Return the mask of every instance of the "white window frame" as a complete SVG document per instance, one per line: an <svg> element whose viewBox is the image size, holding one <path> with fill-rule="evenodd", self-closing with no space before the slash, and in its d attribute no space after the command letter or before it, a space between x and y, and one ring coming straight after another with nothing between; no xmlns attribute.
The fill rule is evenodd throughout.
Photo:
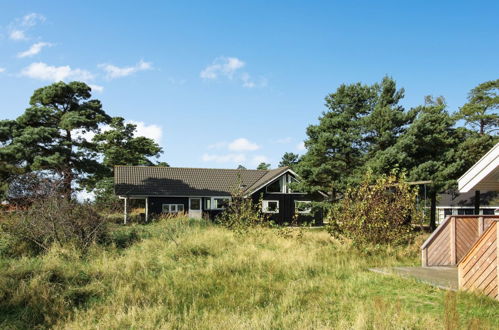
<svg viewBox="0 0 499 330"><path fill-rule="evenodd" d="M295 177L289 173L284 173L282 176L266 185L265 188L265 192L269 194L306 194L303 192L295 191L291 191L290 187L289 189L289 185L294 179L297 183L298 182L300 181ZM278 181L279 181L281 185L281 191L277 192L274 192L268 191L268 187Z"/></svg>
<svg viewBox="0 0 499 330"><path fill-rule="evenodd" d="M184 212L185 209L184 204L164 203L162 205L162 213L175 213ZM182 209L180 212L179 207L180 205ZM164 209L167 208L167 210Z"/></svg>
<svg viewBox="0 0 499 330"><path fill-rule="evenodd" d="M312 210L312 202L308 200L295 200L294 203L295 209L295 213L302 214L310 214ZM308 209L304 211L298 211L297 204L298 203L308 203L309 205Z"/></svg>
<svg viewBox="0 0 499 330"><path fill-rule="evenodd" d="M268 213L275 214L279 213L280 209L279 200L263 200L262 203L262 212L264 213ZM270 211L268 210L268 206L269 202L275 202L277 203L277 207L275 211Z"/></svg>
<svg viewBox="0 0 499 330"><path fill-rule="evenodd" d="M216 199L223 199L228 201L229 202L231 201L231 197L229 196L213 196L215 197L210 197L210 198L205 200L205 204L206 210L223 210L226 208L218 208L220 207L215 208L216 203L215 202ZM208 200L209 202L209 208L208 205Z"/></svg>

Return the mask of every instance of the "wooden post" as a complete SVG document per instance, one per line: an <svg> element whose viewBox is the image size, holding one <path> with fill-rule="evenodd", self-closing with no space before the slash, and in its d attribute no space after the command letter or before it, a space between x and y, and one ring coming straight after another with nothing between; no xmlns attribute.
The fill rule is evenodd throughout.
<svg viewBox="0 0 499 330"><path fill-rule="evenodd" d="M127 224L128 210L128 197L125 197L124 200L124 224Z"/></svg>
<svg viewBox="0 0 499 330"><path fill-rule="evenodd" d="M480 191L478 190L475 191L474 209L474 213L475 215L479 215L480 213Z"/></svg>
<svg viewBox="0 0 499 330"><path fill-rule="evenodd" d="M424 248L422 251L422 267L428 267L427 250L427 248Z"/></svg>
<svg viewBox="0 0 499 330"><path fill-rule="evenodd" d="M145 202L145 222L148 222L149 213L148 206L148 197L146 197Z"/></svg>
<svg viewBox="0 0 499 330"><path fill-rule="evenodd" d="M478 234L479 238L483 233L484 229L484 218L482 217L478 217Z"/></svg>
<svg viewBox="0 0 499 330"><path fill-rule="evenodd" d="M452 216L450 224L450 237L449 241L450 247L450 264L453 265L457 264L456 255L456 218Z"/></svg>

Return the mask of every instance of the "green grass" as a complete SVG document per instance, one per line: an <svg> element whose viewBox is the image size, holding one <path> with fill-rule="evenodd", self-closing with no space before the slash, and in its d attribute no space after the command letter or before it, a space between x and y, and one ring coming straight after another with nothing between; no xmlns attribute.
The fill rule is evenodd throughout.
<svg viewBox="0 0 499 330"><path fill-rule="evenodd" d="M445 329L458 322L464 328L499 328L499 303L488 298L465 293L453 295L413 280L369 272L368 267L418 264L418 245L394 249L390 248L359 252L346 243L335 242L325 231L315 230L290 233L275 229L255 229L242 236L217 226L190 220L169 220L147 225L115 226L112 236L116 244L108 246L95 246L86 257L70 247L53 249L47 254L39 257L7 258L0 259L0 329L16 328L51 327L65 329L89 328L104 329L132 328L137 329L165 328L196 329L288 328L293 329L329 328L350 329Z"/></svg>

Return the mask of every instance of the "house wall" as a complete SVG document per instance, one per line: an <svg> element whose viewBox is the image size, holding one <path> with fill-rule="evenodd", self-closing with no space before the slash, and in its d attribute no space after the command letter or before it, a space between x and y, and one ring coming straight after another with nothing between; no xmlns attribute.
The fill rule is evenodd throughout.
<svg viewBox="0 0 499 330"><path fill-rule="evenodd" d="M292 193L294 194L276 193L267 193L264 187L252 195L253 204L254 203L259 205L261 200L275 200L279 201L279 213L266 213L269 218L276 223L279 224L291 223L295 214L295 201L316 201L323 200L320 195L302 194ZM296 220L298 224L309 223L320 225L322 224L323 216L322 212L318 212L315 214L312 213L308 214L297 214Z"/></svg>
<svg viewBox="0 0 499 330"><path fill-rule="evenodd" d="M151 215L157 215L162 213L162 205L165 204L182 204L184 205L184 209L187 213L188 209L188 197L149 197L148 200L149 206L148 204L150 216Z"/></svg>
<svg viewBox="0 0 499 330"><path fill-rule="evenodd" d="M189 197L149 197L148 200L149 214L154 217L162 213L162 204L184 204L184 211L188 214L189 206ZM210 199L212 197L202 197L202 208L203 214L207 215L210 219L214 219L218 214L222 212L222 210L205 210L205 203L206 199Z"/></svg>

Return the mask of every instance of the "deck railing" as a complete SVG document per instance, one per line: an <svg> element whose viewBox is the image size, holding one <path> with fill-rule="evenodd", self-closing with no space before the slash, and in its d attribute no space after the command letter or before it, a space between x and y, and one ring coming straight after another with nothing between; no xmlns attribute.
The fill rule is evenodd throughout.
<svg viewBox="0 0 499 330"><path fill-rule="evenodd" d="M498 259L499 253L499 221L493 221L488 228L459 263L458 268L459 289L475 291L485 294L494 299L499 299L499 263Z"/></svg>
<svg viewBox="0 0 499 330"><path fill-rule="evenodd" d="M422 253L422 267L435 266L456 266L462 258L466 255L479 238L495 220L499 220L499 216L491 215L457 215L453 216L448 216L437 228L421 247Z"/></svg>

